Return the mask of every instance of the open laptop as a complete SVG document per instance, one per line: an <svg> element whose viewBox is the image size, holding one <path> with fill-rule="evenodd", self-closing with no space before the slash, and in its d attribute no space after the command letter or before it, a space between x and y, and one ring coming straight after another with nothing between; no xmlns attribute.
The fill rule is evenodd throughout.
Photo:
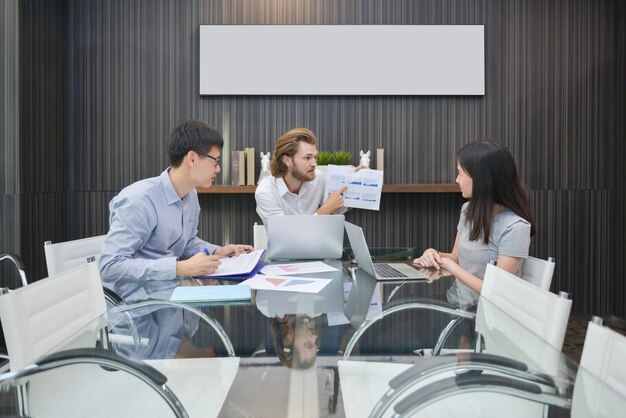
<svg viewBox="0 0 626 418"><path fill-rule="evenodd" d="M341 259L343 250L344 224L344 215L277 215L268 218L267 229L268 241L267 256L270 260L285 259Z"/></svg>
<svg viewBox="0 0 626 418"><path fill-rule="evenodd" d="M356 260L360 268L377 280L395 280L418 279L426 280L427 276L423 273L409 265L401 262L393 263L375 263L372 261L362 228L345 221L345 228Z"/></svg>

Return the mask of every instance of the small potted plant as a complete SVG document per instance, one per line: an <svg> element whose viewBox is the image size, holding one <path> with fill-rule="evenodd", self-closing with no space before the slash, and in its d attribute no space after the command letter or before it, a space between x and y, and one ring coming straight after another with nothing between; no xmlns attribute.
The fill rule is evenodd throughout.
<svg viewBox="0 0 626 418"><path fill-rule="evenodd" d="M333 163L337 165L350 165L352 162L352 153L348 151L336 151L334 154L334 159Z"/></svg>
<svg viewBox="0 0 626 418"><path fill-rule="evenodd" d="M316 158L317 164L317 170L318 168L325 178L327 174L328 165L334 163L334 154L329 151L319 151Z"/></svg>

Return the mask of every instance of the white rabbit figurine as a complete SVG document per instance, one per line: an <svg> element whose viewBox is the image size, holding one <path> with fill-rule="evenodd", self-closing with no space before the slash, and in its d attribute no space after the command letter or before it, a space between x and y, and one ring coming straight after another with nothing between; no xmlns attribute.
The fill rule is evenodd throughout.
<svg viewBox="0 0 626 418"><path fill-rule="evenodd" d="M360 154L360 165L364 165L369 168L370 166L370 152L368 149L367 153L364 153L361 149Z"/></svg>
<svg viewBox="0 0 626 418"><path fill-rule="evenodd" d="M265 178L270 176L270 152L267 152L265 155L262 151L260 154L261 160L261 169L258 181L257 185L259 183Z"/></svg>

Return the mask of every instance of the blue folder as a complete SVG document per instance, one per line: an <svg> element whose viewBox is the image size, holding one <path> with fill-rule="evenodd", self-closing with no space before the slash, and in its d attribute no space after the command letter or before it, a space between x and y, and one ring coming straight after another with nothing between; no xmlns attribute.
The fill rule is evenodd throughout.
<svg viewBox="0 0 626 418"><path fill-rule="evenodd" d="M196 278L201 279L218 279L239 280L245 280L249 278L254 277L259 271L268 264L264 262L259 261L255 266L249 273L243 274L228 275L214 276L196 276Z"/></svg>

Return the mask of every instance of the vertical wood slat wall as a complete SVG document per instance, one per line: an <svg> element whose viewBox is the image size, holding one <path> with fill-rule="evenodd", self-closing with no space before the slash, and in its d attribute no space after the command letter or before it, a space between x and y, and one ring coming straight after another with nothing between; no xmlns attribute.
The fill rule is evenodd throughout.
<svg viewBox="0 0 626 418"><path fill-rule="evenodd" d="M625 55L624 2L613 0L598 2L578 0L502 2L498 0L296 1L197 0L181 2L142 0L108 2L69 0L52 2L21 1L19 34L32 33L24 39L1 41L13 47L2 51L3 87L11 80L21 80L19 96L4 89L3 116L21 121L11 137L3 126L2 160L2 252L18 247L24 254L34 278L46 276L41 241L63 241L107 232L108 202L125 184L157 174L166 166L165 142L170 131L179 121L194 118L212 123L222 131L228 144L223 153L253 145L257 151L270 151L276 138L291 127L306 126L317 132L321 149L373 150L385 147L386 183L452 182L455 174L454 152L467 141L486 137L501 140L510 148L531 191L532 205L539 227L531 248L532 255L558 259L553 290L568 290L574 297L574 313L625 314L626 289L620 275L624 268L624 185ZM485 24L486 95L482 97L274 96L198 96L198 28L199 24ZM462 199L452 194L385 194L380 212L352 211L347 218L364 226L370 246L406 245L451 247ZM251 242L253 222L258 220L252 195L202 195L201 236L214 242ZM312 58L285 52L284 62L295 70ZM20 73L11 72L10 55L15 53L19 45ZM14 100L21 101L19 114L6 106ZM3 0L3 7L15 10L16 2Z"/></svg>

